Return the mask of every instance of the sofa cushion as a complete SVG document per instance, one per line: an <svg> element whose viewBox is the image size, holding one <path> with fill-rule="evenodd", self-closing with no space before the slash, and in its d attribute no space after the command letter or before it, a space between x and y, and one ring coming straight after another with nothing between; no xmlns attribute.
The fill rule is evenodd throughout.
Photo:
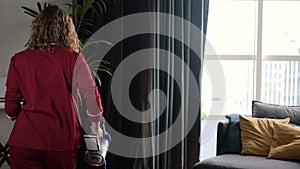
<svg viewBox="0 0 300 169"><path fill-rule="evenodd" d="M300 167L300 163L296 162L287 161L271 159L267 159L266 157L256 156L251 156L232 154L224 154L226 155L222 155L210 158L202 161L196 164L193 168L194 169L299 169Z"/></svg>
<svg viewBox="0 0 300 169"><path fill-rule="evenodd" d="M283 159L300 160L300 127L295 127L288 125L284 124L280 124L274 123L274 134L268 157L269 158Z"/></svg>
<svg viewBox="0 0 300 169"><path fill-rule="evenodd" d="M241 137L242 145L242 149L241 154L267 156L269 152L272 141L273 134L274 122L278 122L288 124L290 119L289 118L283 119L270 119L256 118L246 117L241 115L240 118Z"/></svg>
<svg viewBox="0 0 300 169"><path fill-rule="evenodd" d="M300 125L300 107L298 106L286 106L273 104L269 104L258 101L252 101L252 115L253 117L262 118L270 118L283 119L289 117L290 117L290 122L296 124Z"/></svg>

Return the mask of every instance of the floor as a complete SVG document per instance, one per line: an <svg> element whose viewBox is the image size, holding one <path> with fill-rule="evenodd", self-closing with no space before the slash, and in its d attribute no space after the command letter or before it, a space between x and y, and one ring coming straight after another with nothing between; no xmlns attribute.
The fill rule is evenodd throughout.
<svg viewBox="0 0 300 169"><path fill-rule="evenodd" d="M202 161L202 160L215 156L216 149L215 144L216 146L216 129L217 121L211 120L202 123L201 146L200 160ZM4 110L0 108L0 141L3 145L7 142L8 138L13 126L14 122L10 121L6 116ZM10 168L5 162L0 169L10 169Z"/></svg>

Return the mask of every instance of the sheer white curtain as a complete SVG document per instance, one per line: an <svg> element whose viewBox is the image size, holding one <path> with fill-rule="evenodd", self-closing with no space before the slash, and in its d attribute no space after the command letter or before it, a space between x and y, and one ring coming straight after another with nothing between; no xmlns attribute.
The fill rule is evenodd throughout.
<svg viewBox="0 0 300 169"><path fill-rule="evenodd" d="M107 46L97 46L87 52L96 51L110 62L113 75L109 77L99 74L104 77L100 91L104 105L107 130L112 135L112 140L107 158L107 169L118 168L127 169L191 169L199 159L200 145L199 141L200 137L201 85L202 68L208 10L208 0L157 0L153 1L143 0L125 0L121 1L111 1L106 18L107 24L98 31L91 39L108 40L113 45Z"/></svg>

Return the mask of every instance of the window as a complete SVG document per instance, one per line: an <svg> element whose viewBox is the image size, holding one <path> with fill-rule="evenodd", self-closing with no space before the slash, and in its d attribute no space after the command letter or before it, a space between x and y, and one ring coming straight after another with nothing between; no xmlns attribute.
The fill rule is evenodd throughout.
<svg viewBox="0 0 300 169"><path fill-rule="evenodd" d="M256 11L256 1L247 1L243 0L239 1L233 0L234 1L226 0L210 0L209 9L208 24L207 35L207 39L213 46L218 55L253 55L255 52L255 47Z"/></svg>
<svg viewBox="0 0 300 169"><path fill-rule="evenodd" d="M214 60L219 62L224 72L224 82L226 93L224 100L207 95L203 92L202 99L202 110L207 112L212 104L215 100L224 101L224 109L223 113L230 113L251 114L251 100L260 100L268 103L290 105L300 105L300 82L300 69L299 65L300 57L300 22L297 20L300 15L300 1L290 0L210 0L207 33L207 41L212 46L214 50L205 50L205 61ZM203 90L207 88L208 83L202 83ZM223 112L208 112L210 114L219 114ZM208 71L204 71L205 76L210 76ZM205 103L209 100L210 104Z"/></svg>
<svg viewBox="0 0 300 169"><path fill-rule="evenodd" d="M214 75L209 71L214 69L207 68L203 71L202 88L202 112L207 113L212 124L221 115L235 113L251 115L252 100L259 100L268 103L286 105L300 105L300 24L299 20L300 12L300 1L296 0L210 0L207 33L207 46L205 52L204 68L210 66L209 62L218 62L223 72L222 77L210 77ZM209 138L203 138L203 132L200 139L205 139L201 147L202 159L210 157L202 154L215 154L208 151L215 149L208 145L216 145L206 143ZM226 95L222 98L217 95L212 94L214 90L213 82L223 86ZM223 110L214 112L212 107L222 102L223 106ZM205 133L204 136L215 136L215 134L209 134ZM205 130L206 131L215 132L215 129ZM210 92L203 92L208 88ZM225 79L222 81L217 79Z"/></svg>
<svg viewBox="0 0 300 169"><path fill-rule="evenodd" d="M265 102L286 105L300 105L299 96L300 98L300 80L299 76L300 72L299 62L300 54L300 22L297 21L298 16L300 16L300 1L280 1L264 1L263 5L263 9L262 40L263 57L262 66L262 74L267 76L261 76L262 81L261 90L269 91L265 95L261 95L261 100Z"/></svg>
<svg viewBox="0 0 300 169"><path fill-rule="evenodd" d="M263 32L263 54L266 55L295 56L300 56L300 23L298 19L300 15L300 1L296 1L280 0L272 1L264 1L263 6L263 26L262 24Z"/></svg>
<svg viewBox="0 0 300 169"><path fill-rule="evenodd" d="M261 99L265 102L270 103L274 103L284 105L300 105L300 99L299 101L300 91L300 78L299 76L300 72L299 61L279 61L273 60L275 61L263 61L262 70L264 72L262 78L262 91L264 91L264 95L261 95Z"/></svg>
<svg viewBox="0 0 300 169"><path fill-rule="evenodd" d="M226 112L235 113L248 114L248 111L251 106L251 102L253 99L253 94L254 72L255 60L256 24L257 2L248 0L210 0L210 4L208 20L207 37L207 43L215 50L205 50L205 62L213 60L220 62L224 73L225 82L221 82L225 89L226 93L225 98L217 98L206 95L203 92L202 99L202 111L212 115L220 115ZM223 112L209 112L209 107L213 104L208 104L205 101L210 99L221 102L224 104ZM204 72L204 76L210 76L209 72ZM204 84L202 92L208 86ZM206 82L204 78L202 82Z"/></svg>

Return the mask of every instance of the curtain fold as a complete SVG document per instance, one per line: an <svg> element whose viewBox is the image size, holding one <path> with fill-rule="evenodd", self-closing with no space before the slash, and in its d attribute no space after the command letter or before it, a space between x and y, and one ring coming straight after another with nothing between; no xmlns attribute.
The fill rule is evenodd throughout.
<svg viewBox="0 0 300 169"><path fill-rule="evenodd" d="M117 85L112 85L112 77L100 72L102 83L100 91L105 111L104 115L108 125L118 132L132 138L149 138L142 141L141 144L129 150L131 154L135 154L135 157L121 155L114 152L109 152L106 159L108 169L191 169L195 163L199 161L200 143L200 124L201 100L200 95L202 70L204 53L205 36L207 24L208 6L209 0L113 0L108 2L108 9L105 18L105 23L110 23L116 19L139 13L151 12L151 16L147 25L151 31L127 37L125 36L126 31L122 32L125 38L115 44L106 55L104 59L109 61L113 73L120 69L121 75ZM115 86L123 92L116 95L120 98L127 98L123 95L128 95L129 101L138 112L147 112L140 118L141 122L133 121L126 117L126 113L130 114L131 112L121 112L125 110L117 107L112 94ZM125 84L129 73L124 62L140 51L140 57L136 58L131 66L150 65L136 73L127 88ZM132 145L126 145L126 141L122 140L115 140L116 136L112 135L112 146L120 145L124 146L124 150ZM121 29L127 27L125 22L118 27L112 29L110 36L119 36L114 34L114 29ZM194 105L194 103L199 105L195 116L189 113ZM120 99L120 105L126 106L127 100ZM141 26L138 20L133 26L136 29ZM198 91L194 91L193 80L194 78ZM195 33L195 28L204 34ZM200 97L194 99L194 95Z"/></svg>

